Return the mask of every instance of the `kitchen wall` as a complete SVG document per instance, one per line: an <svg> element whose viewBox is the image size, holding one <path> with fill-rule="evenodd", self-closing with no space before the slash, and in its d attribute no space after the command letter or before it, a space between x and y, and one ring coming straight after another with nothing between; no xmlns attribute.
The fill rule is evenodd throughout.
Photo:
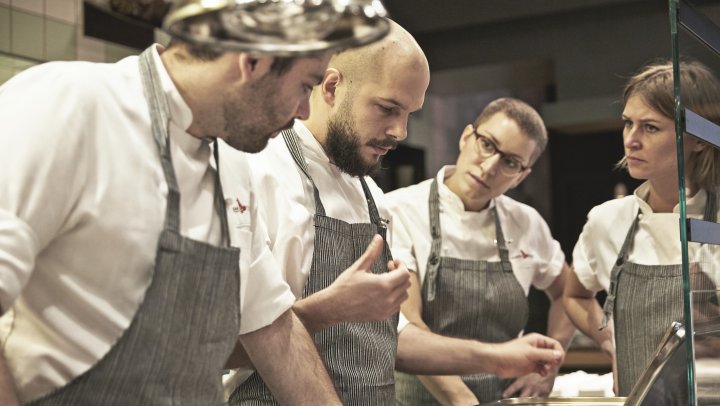
<svg viewBox="0 0 720 406"><path fill-rule="evenodd" d="M85 36L83 33L82 0L0 0L0 84L17 73L33 65L47 61L60 60L79 60L99 62L113 62L129 55L136 54L138 50Z"/></svg>

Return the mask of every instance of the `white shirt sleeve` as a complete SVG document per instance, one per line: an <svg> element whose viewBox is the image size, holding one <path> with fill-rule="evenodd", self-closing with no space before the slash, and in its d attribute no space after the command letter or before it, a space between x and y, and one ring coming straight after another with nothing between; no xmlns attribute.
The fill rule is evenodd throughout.
<svg viewBox="0 0 720 406"><path fill-rule="evenodd" d="M402 193L396 192L392 195L386 195L386 200L388 204L388 208L392 216L392 241L391 251L394 259L402 261L408 269L414 272L418 272L418 264L415 255L413 241L406 227L405 223L407 219L404 215L402 207L397 203L403 200Z"/></svg>
<svg viewBox="0 0 720 406"><path fill-rule="evenodd" d="M253 204L252 211L253 220L252 235L251 262L246 273L241 268L241 273L244 277L244 294L241 298L241 313L240 334L248 333L269 325L292 306L295 301L295 297L291 291L289 286L284 280L280 269L268 246L269 240L262 220L257 214L257 207Z"/></svg>
<svg viewBox="0 0 720 406"><path fill-rule="evenodd" d="M599 242L593 240L599 237L594 225L596 208L593 208L588 215L588 220L585 224L573 251L573 267L574 271L582 285L587 289L593 291L601 291L605 288L596 271L599 266L597 261L598 257L595 249Z"/></svg>
<svg viewBox="0 0 720 406"><path fill-rule="evenodd" d="M57 81L57 69L48 71L42 68L33 68L12 79L0 88L0 161L3 167L0 171L0 180L3 190L0 194L0 307L4 311L10 308L28 281L35 266L36 256L55 236L72 227L80 219L72 218L73 205L79 197L87 176L88 138L82 136L81 129L88 116L92 117L92 108L81 101L82 86L72 89L62 89L61 84L74 83L66 78ZM47 92L66 95L66 99L59 103L54 99L46 97ZM50 126L42 117L54 117ZM78 116L77 111L86 112Z"/></svg>
<svg viewBox="0 0 720 406"><path fill-rule="evenodd" d="M260 153L248 155L253 192L257 197L259 215L267 229L269 240L269 247L280 269L282 277L289 285L294 295L299 299L302 295L313 257L314 239L314 218L315 209L312 189L307 178L301 176L296 165L281 136L270 140L268 147Z"/></svg>
<svg viewBox="0 0 720 406"><path fill-rule="evenodd" d="M221 146L220 160L221 170L220 170L230 229L231 245L240 248L240 273L241 277L240 294L240 334L245 334L269 325L293 305L295 298L283 277L280 269L268 246L269 240L266 227L262 217L256 193L252 189L247 154L233 149L223 142L219 142Z"/></svg>
<svg viewBox="0 0 720 406"><path fill-rule="evenodd" d="M536 232L536 248L539 254L539 259L536 265L536 270L532 283L538 289L543 290L550 286L561 273L565 262L565 256L558 241L554 239L547 224L538 213L534 212L537 217L537 223L534 229Z"/></svg>

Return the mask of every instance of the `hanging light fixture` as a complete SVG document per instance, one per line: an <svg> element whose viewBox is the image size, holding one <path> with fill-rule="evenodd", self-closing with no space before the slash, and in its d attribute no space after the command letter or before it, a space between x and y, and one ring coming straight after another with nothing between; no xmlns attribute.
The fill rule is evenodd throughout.
<svg viewBox="0 0 720 406"><path fill-rule="evenodd" d="M380 39L389 32L389 23L385 18L387 13L380 0L183 0L176 3L165 18L163 28L171 35L188 42L220 50L243 52L253 52L281 56L295 56L325 51L337 51L345 48L364 45Z"/></svg>

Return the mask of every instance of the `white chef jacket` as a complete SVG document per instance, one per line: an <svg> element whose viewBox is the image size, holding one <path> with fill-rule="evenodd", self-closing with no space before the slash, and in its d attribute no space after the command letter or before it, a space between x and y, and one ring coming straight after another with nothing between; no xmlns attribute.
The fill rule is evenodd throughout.
<svg viewBox="0 0 720 406"><path fill-rule="evenodd" d="M668 265L681 263L681 251L679 229L679 206L675 206L672 213L654 213L646 201L649 185L646 181L634 191L633 195L618 199L608 201L591 209L586 223L573 251L573 266L579 280L589 291L609 290L611 272L626 236L639 208L641 215L628 258L630 262L646 265ZM688 243L688 255L691 261L703 262L715 256L715 264L719 263L718 250L713 246ZM701 189L693 197L686 199L687 217L702 218L707 200L707 193Z"/></svg>
<svg viewBox="0 0 720 406"><path fill-rule="evenodd" d="M152 135L150 118L142 87L137 57L128 57L113 65L82 62L52 62L28 69L0 87L0 184L4 185L0 198L0 305L5 312L0 319L0 340L21 401L25 402L66 384L101 359L129 325L150 283L157 243L165 218L167 186ZM154 57L170 107L171 119L169 129L173 162L181 193L180 222L182 235L217 245L220 240L220 221L213 208L215 171L210 165L211 145L185 132L192 120L192 113L173 84L155 49ZM273 274L253 274L245 265L240 278L257 293L241 298L241 334L265 326L292 305L292 297ZM240 247L246 253L241 262L262 261L263 253L251 253L250 247ZM236 194L252 204L247 181ZM245 231L254 232L256 221L244 218Z"/></svg>
<svg viewBox="0 0 720 406"><path fill-rule="evenodd" d="M505 196L500 196L489 203L496 207L507 244L514 274L527 295L531 284L539 289L546 289L561 272L564 264L564 255L558 242L553 239L546 223L535 209ZM441 255L460 259L473 260L500 261L495 239L495 221L489 207L479 212L466 211L460 198L443 183L455 170L455 166L444 166L437 175L442 242ZM396 190L385 195L394 220L392 250L395 259L403 261L410 270L417 272L421 283L424 279L432 241L429 222L429 195L432 178L418 184Z"/></svg>
<svg viewBox="0 0 720 406"><path fill-rule="evenodd" d="M270 141L268 147L259 153L248 156L253 178L252 188L258 195L258 203L261 207L260 211L268 230L272 252L279 263L284 277L297 298L301 298L310 270L313 255L315 231L314 226L315 205L312 185L305 175L300 173L283 139L280 135ZM332 164L320 144L301 122L296 121L294 129L298 133L303 153L309 167L309 172L318 189L327 216L351 223L368 223L370 219L364 192L358 178L348 175ZM390 220L390 214L385 205L383 193L371 178L365 177L381 217Z"/></svg>

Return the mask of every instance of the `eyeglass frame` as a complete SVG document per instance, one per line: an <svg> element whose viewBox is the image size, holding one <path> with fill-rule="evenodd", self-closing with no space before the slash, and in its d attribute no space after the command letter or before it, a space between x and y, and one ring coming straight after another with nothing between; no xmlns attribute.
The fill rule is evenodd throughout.
<svg viewBox="0 0 720 406"><path fill-rule="evenodd" d="M473 129L473 133L475 137L474 148L477 154L485 159L490 158L495 155L499 155L500 159L507 158L518 163L520 169L515 173L509 174L502 170L503 167L501 165L501 172L507 176L515 176L520 174L531 167L530 165L526 166L517 158L511 154L510 154L499 149L494 141L488 136L479 133L476 125L470 124ZM480 139L482 139L489 143L494 151L492 154L487 154L483 153L479 144Z"/></svg>

